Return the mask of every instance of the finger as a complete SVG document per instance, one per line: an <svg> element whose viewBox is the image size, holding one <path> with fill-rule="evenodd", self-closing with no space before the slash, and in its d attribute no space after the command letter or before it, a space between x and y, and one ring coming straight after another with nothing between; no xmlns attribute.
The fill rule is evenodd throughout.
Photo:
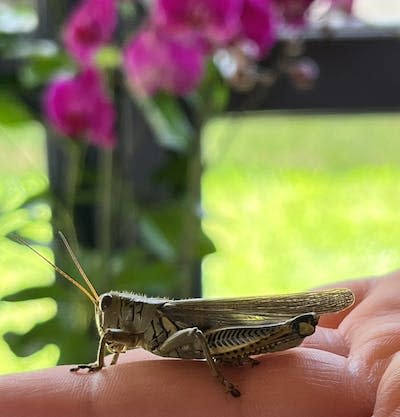
<svg viewBox="0 0 400 417"><path fill-rule="evenodd" d="M337 313L322 315L319 322L319 326L330 328L338 328L341 323L354 309L358 305L365 299L367 295L376 284L377 279L364 279L360 280L345 281L327 286L322 288L346 288L350 289L354 293L355 299L354 304L350 307L344 310Z"/></svg>
<svg viewBox="0 0 400 417"><path fill-rule="evenodd" d="M385 371L391 362L394 355L400 351L400 308L398 296L400 289L400 275L398 271L376 280L365 297L340 325L340 330L349 344L350 348L348 359L349 367L363 379L369 382L369 391L376 392Z"/></svg>
<svg viewBox="0 0 400 417"><path fill-rule="evenodd" d="M400 293L400 272L398 271L378 279L365 282L363 284L364 295L352 311L341 324L341 329L354 344L357 343L359 346L365 343L365 340L371 338L375 330L378 332L383 328L382 326L391 323L400 323L400 307L398 294Z"/></svg>
<svg viewBox="0 0 400 417"><path fill-rule="evenodd" d="M241 398L232 398L213 377L204 361L160 360L140 360L142 352L131 352L127 355L132 361L104 369L94 374L71 374L65 366L31 373L0 377L0 408L4 417L19 416L42 417L51 416L114 416L139 415L143 417L189 416L194 417L209 415L236 417L304 417L341 417L370 415L373 407L364 401L360 403L358 399L358 384L348 387L352 382L346 366L346 358L318 350L297 348L291 351L263 358L258 367L238 369L222 368L226 377L239 385L242 392Z"/></svg>
<svg viewBox="0 0 400 417"><path fill-rule="evenodd" d="M396 353L393 357L389 365L383 375L378 388L375 407L373 417L387 417L400 415L400 399L399 395L400 389L400 353Z"/></svg>
<svg viewBox="0 0 400 417"><path fill-rule="evenodd" d="M315 333L304 340L301 346L303 347L322 350L328 352L338 355L346 357L348 356L350 348L348 343L343 336L343 334L337 329L326 328L318 326Z"/></svg>

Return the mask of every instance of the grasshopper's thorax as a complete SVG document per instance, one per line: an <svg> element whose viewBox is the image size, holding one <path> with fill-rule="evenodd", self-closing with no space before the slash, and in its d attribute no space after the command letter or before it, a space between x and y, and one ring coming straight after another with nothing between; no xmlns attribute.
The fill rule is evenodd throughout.
<svg viewBox="0 0 400 417"><path fill-rule="evenodd" d="M96 307L96 322L100 336L103 336L108 331L115 333L115 331L122 331L125 335L123 344L125 349L129 349L137 347L141 347L152 352L156 352L163 343L174 333L178 330L178 326L167 317L160 312L159 308L165 303L166 299L154 298L150 298L130 293L108 292L100 296L98 304ZM109 347L113 343L108 343Z"/></svg>
<svg viewBox="0 0 400 417"><path fill-rule="evenodd" d="M96 321L98 330L101 337L108 330L119 330L137 337L132 340L137 340L136 345L141 347L143 340L143 336L149 327L156 313L157 307L157 302L151 303L149 299L135 294L114 292L110 292L100 295L98 305L96 307ZM128 346L131 348L135 346Z"/></svg>

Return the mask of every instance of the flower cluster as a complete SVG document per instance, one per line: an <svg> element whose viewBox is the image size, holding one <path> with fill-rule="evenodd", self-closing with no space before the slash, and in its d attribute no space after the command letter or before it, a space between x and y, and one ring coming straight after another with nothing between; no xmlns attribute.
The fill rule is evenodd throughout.
<svg viewBox="0 0 400 417"><path fill-rule="evenodd" d="M99 48L111 40L114 31L116 27L118 15L117 14L116 0L85 0L73 12L63 30L62 36L65 47L69 54L84 66L93 61L93 56Z"/></svg>
<svg viewBox="0 0 400 417"><path fill-rule="evenodd" d="M159 0L154 2L147 21L125 46L123 64L126 77L133 92L143 95L151 95L159 91L166 91L172 94L183 95L195 89L201 81L206 60L218 49L235 44L250 43L257 57L261 58L271 49L276 39L273 7L271 0Z"/></svg>
<svg viewBox="0 0 400 417"><path fill-rule="evenodd" d="M111 40L117 24L117 0L83 0L73 12L64 27L62 37L65 48L80 66L77 75L65 75L57 77L48 85L43 98L44 113L46 118L58 132L73 139L85 140L97 146L104 148L111 148L115 146L116 140L115 126L116 114L112 101L108 95L103 76L100 71L95 67L94 58L97 51Z"/></svg>
<svg viewBox="0 0 400 417"><path fill-rule="evenodd" d="M259 60L267 55L276 42L278 30L284 23L298 27L304 24L305 13L313 0L147 0L142 3L148 9L147 17L140 27L123 45L122 62L124 76L131 91L138 96L151 96L161 91L176 95L184 95L196 89L202 79L207 59L222 49L239 48L253 60ZM110 147L114 144L113 124L115 116L100 77L94 68L95 56L99 49L111 41L118 19L118 0L81 0L65 25L62 38L67 51L77 62L81 69L81 74L69 79L55 80L50 86L46 94L45 105L46 113L51 123L63 133L70 136L85 135L91 142ZM81 82L88 74L98 79L90 93L81 87ZM352 0L329 0L346 10L350 7ZM101 123L105 125L98 129L90 123ZM95 114L103 116L96 119ZM68 102L75 99L75 103Z"/></svg>
<svg viewBox="0 0 400 417"><path fill-rule="evenodd" d="M105 93L101 75L98 71L91 67L84 69L76 75L72 77L61 76L53 80L48 87L43 98L44 108L46 117L59 132L73 138L79 139L84 138L94 145L106 148L110 148L114 146L116 138L114 130L115 112L112 103Z"/></svg>

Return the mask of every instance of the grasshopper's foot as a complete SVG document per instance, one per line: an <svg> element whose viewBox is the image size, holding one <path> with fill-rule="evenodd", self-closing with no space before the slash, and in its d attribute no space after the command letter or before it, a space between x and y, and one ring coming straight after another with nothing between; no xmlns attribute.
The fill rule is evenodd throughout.
<svg viewBox="0 0 400 417"><path fill-rule="evenodd" d="M259 365L261 362L260 361L250 357L247 358L252 368L253 367Z"/></svg>
<svg viewBox="0 0 400 417"><path fill-rule="evenodd" d="M220 381L224 386L226 390L226 392L229 392L233 397L237 398L241 396L241 393L236 386L227 380L223 377L217 379L221 380Z"/></svg>
<svg viewBox="0 0 400 417"><path fill-rule="evenodd" d="M90 372L96 372L102 369L102 366L95 362L96 363L86 364L80 364L70 369L71 372L76 372L82 369L87 369L89 373Z"/></svg>
<svg viewBox="0 0 400 417"><path fill-rule="evenodd" d="M241 396L241 392L231 383L227 381L226 380L224 384L227 390L233 397L237 398Z"/></svg>

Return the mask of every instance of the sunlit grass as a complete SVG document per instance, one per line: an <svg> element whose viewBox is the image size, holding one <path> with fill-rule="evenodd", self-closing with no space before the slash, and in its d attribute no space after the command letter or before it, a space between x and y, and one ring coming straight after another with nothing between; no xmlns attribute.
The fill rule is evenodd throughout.
<svg viewBox="0 0 400 417"><path fill-rule="evenodd" d="M272 115L268 117L258 116L235 119L219 119L210 124L205 133L205 159L208 165L203 184L203 195L205 211L204 229L217 247L217 252L207 257L203 266L203 282L205 295L250 295L302 290L315 286L348 278L381 274L400 265L400 219L398 215L400 204L400 144L396 133L400 128L400 116L390 115L314 116Z"/></svg>

